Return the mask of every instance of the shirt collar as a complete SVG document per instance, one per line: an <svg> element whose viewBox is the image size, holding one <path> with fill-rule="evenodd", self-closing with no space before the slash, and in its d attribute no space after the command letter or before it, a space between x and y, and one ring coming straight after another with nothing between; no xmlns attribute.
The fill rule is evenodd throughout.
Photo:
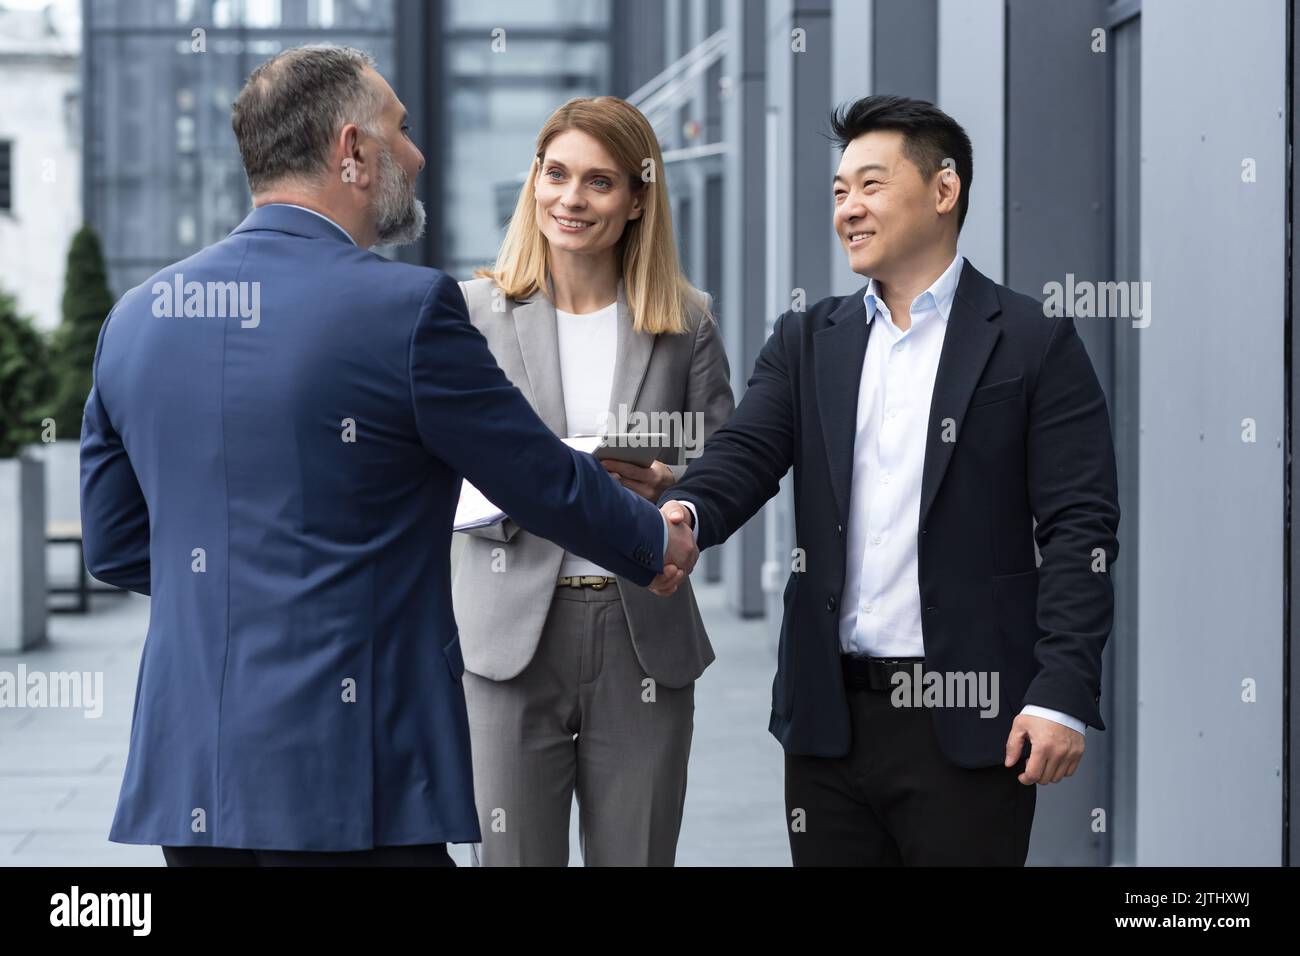
<svg viewBox="0 0 1300 956"><path fill-rule="evenodd" d="M349 233L345 229L332 219L316 211L300 205L289 203L268 203L264 205L279 205L301 210L308 212L329 223L337 229L354 245L356 245L355 241Z"/></svg>
<svg viewBox="0 0 1300 956"><path fill-rule="evenodd" d="M948 319L965 258L959 252L942 274L925 290L912 301L911 308L913 313L929 309L936 311L945 323ZM866 310L867 323L870 323L876 314L878 304L883 305L883 298L878 293L879 288L875 278L870 278L863 299Z"/></svg>

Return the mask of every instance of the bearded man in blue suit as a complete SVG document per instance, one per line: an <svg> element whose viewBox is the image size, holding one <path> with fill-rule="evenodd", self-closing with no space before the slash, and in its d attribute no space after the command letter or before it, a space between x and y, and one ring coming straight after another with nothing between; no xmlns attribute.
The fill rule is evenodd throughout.
<svg viewBox="0 0 1300 956"><path fill-rule="evenodd" d="M345 48L312 45L286 51L255 69L234 105L233 124L256 208L230 236L126 292L103 325L82 433L82 518L87 566L97 579L152 596L151 619L140 667L128 760L110 840L161 845L170 865L451 864L445 844L481 839L474 806L460 651L450 592L450 533L463 474L524 527L659 593L671 593L698 556L688 529L668 526L651 504L615 483L595 459L568 449L532 412L469 321L457 282L437 270L388 261L368 247L413 240L422 233L424 213L412 185L425 160L410 139L405 109L365 53Z"/></svg>

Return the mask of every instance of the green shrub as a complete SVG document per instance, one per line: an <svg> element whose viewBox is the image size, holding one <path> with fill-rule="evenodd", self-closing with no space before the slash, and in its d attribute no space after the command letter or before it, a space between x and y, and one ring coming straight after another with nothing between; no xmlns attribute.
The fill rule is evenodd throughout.
<svg viewBox="0 0 1300 956"><path fill-rule="evenodd" d="M0 291L0 458L15 458L23 445L41 440L41 420L47 414L53 389L48 350L44 338L28 319L19 315L15 299Z"/></svg>
<svg viewBox="0 0 1300 956"><path fill-rule="evenodd" d="M60 326L55 331L51 345L51 359L55 382L52 410L58 438L77 440L80 435L83 410L92 382L94 356L100 330L113 304L99 238L91 226L84 226L73 236L68 255Z"/></svg>

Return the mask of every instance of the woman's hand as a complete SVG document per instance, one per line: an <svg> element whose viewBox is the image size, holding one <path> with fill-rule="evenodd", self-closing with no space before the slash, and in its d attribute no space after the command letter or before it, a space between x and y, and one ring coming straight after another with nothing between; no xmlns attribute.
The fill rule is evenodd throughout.
<svg viewBox="0 0 1300 956"><path fill-rule="evenodd" d="M645 498L652 503L657 503L659 497L676 482L671 470L664 463L657 460L653 461L649 467L642 467L629 462L610 459L601 459L605 469L626 487Z"/></svg>

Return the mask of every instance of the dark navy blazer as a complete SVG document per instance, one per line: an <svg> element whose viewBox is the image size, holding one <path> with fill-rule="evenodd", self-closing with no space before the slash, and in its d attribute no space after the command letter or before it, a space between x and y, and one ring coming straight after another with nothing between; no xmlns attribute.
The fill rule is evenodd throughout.
<svg viewBox="0 0 1300 956"><path fill-rule="evenodd" d="M998 675L999 710L995 718L974 707L935 707L930 710L940 748L955 765L970 768L1002 766L1013 719L1027 703L1058 710L1105 730L1100 709L1102 654L1113 624L1113 591L1109 570L1118 555L1119 502L1116 465L1106 399L1071 317L1045 318L1042 303L992 282L967 261L961 272L937 368L925 441L917 546L925 668L946 675ZM776 494L787 470L794 469L795 542L804 558L787 577L769 729L789 754L840 757L851 751L852 731L839 642L839 610L848 562L862 559L847 552L859 386L871 325L861 291L820 301L806 312L785 312L760 352L743 399L731 419L712 434L685 476L662 497L690 501L699 514L698 545L702 549L722 543Z"/></svg>
<svg viewBox="0 0 1300 956"><path fill-rule="evenodd" d="M109 839L115 842L336 851L378 846L479 840L461 674L464 669L450 594L450 530L463 474L528 530L644 586L662 566L664 525L654 506L612 481L594 458L571 451L545 426L500 369L470 321L457 282L436 270L393 262L354 245L329 221L289 205L258 207L228 238L157 274L121 297L102 329L82 433L82 519L87 566L100 580L152 596L151 619L140 666L127 767ZM178 280L198 315L176 315ZM231 290L243 291L245 311L232 310Z"/></svg>

